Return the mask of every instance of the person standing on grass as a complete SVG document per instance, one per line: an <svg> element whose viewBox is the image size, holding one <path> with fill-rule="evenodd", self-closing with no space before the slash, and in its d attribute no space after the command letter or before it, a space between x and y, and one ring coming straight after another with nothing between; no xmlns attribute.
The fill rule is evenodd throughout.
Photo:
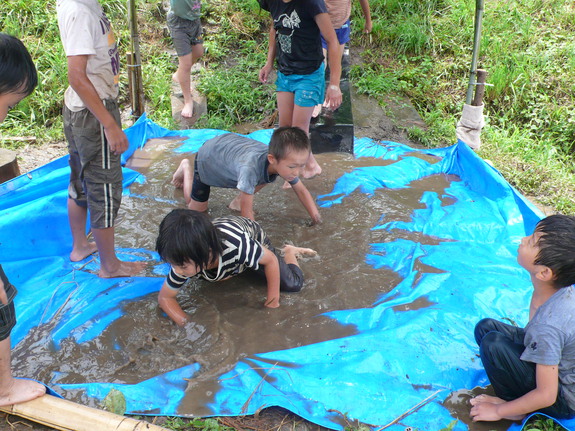
<svg viewBox="0 0 575 431"><path fill-rule="evenodd" d="M343 55L345 46L350 40L351 30L351 23L350 18L352 6L352 0L325 0L329 15L339 43L338 50L340 59ZM372 29L372 25L370 8L368 0L359 0L365 20L364 29L364 33L370 33ZM327 58L327 41L322 37L321 39L324 57ZM312 117L316 117L321 113L322 104L318 104L315 108Z"/></svg>
<svg viewBox="0 0 575 431"><path fill-rule="evenodd" d="M276 83L279 118L279 126L291 126L298 127L308 134L312 114L315 106L323 101L328 109L335 110L341 105L342 95L339 85L341 72L341 58L338 54L338 41L323 0L258 0L261 7L270 12L273 19L269 33L269 44L267 60L259 73L259 81L266 84L277 58L278 70ZM303 174L303 178L310 178L321 173L321 169L314 156L311 152ZM330 74L329 86L325 89L325 68L320 35L325 38L328 46Z"/></svg>
<svg viewBox="0 0 575 431"><path fill-rule="evenodd" d="M181 112L181 116L185 118L189 118L193 116L193 101L191 93L191 85L190 78L191 68L203 54L202 26L200 21L201 5L201 0L170 0L170 9L167 15L167 23L178 58L178 68L172 77L175 82L179 83L184 100L184 106Z"/></svg>
<svg viewBox="0 0 575 431"><path fill-rule="evenodd" d="M68 213L73 241L70 261L80 261L98 250L100 258L100 269L98 275L105 278L133 276L143 269L145 262L126 262L118 259L115 249L115 222L121 202L123 180L120 156L128 147L128 139L121 127L120 113L117 102L119 74L119 54L110 23L97 0L57 0L57 10L59 29L67 60L69 86L65 92L63 113L64 119L64 132L68 143L71 173L68 191ZM86 226L88 209L90 213L90 225L96 243L87 241Z"/></svg>
<svg viewBox="0 0 575 431"><path fill-rule="evenodd" d="M11 347L10 334L16 323L14 300L17 290L9 281L0 264L0 406L11 405L31 400L41 396L46 392L45 386L32 380L14 378L11 369ZM31 56L20 40L4 33L0 33L0 123L2 123L11 109L24 98L32 93L37 84L37 73Z"/></svg>

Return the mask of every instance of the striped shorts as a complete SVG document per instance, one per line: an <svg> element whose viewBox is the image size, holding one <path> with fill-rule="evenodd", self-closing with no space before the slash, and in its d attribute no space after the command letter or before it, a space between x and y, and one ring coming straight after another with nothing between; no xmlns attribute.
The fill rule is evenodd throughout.
<svg viewBox="0 0 575 431"><path fill-rule="evenodd" d="M122 191L122 179L121 156L111 152L101 124L87 108L73 113L65 105L63 110L64 122L64 131L68 144L70 158L69 162L71 170L68 194L78 205L88 208L90 213L90 224L92 228L101 229L113 227L121 203ZM119 109L116 102L112 100L103 101L107 109L113 116L121 126Z"/></svg>
<svg viewBox="0 0 575 431"><path fill-rule="evenodd" d="M5 283L4 286L8 299L8 303L5 305L0 300L0 341L2 341L9 337L12 329L16 323L16 317L14 304L13 300L17 292L16 288L10 283Z"/></svg>

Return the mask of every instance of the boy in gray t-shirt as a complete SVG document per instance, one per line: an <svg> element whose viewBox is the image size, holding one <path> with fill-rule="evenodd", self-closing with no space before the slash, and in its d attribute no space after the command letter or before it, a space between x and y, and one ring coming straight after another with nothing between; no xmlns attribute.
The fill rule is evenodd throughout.
<svg viewBox="0 0 575 431"><path fill-rule="evenodd" d="M575 287L575 216L554 215L541 220L537 225L533 234L523 239L518 250L518 262L530 273L534 288L529 311L529 322L525 328L520 328L491 319L482 319L475 328L475 337L479 346L482 363L497 396L479 395L471 400L471 416L474 421L522 420L527 414L538 411L560 419L575 416Z"/></svg>
<svg viewBox="0 0 575 431"><path fill-rule="evenodd" d="M230 209L241 211L242 216L254 220L253 205L253 195L267 184L272 182L279 176L288 182L315 223L321 222L319 211L311 194L298 178L309 159L311 149L309 139L306 133L297 127L282 127L275 130L268 145L243 136L230 133L217 136L205 142L199 150L196 156L193 170L188 159L183 159L174 175L172 182L177 188L183 188L186 201L189 209L203 212L207 210L210 191L210 187L237 188L240 195L229 204Z"/></svg>

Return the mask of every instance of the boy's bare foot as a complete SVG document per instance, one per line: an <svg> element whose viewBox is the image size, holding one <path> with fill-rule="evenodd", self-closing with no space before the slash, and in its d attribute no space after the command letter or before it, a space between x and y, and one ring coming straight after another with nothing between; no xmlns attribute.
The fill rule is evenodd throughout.
<svg viewBox="0 0 575 431"><path fill-rule="evenodd" d="M183 108L181 112L181 116L185 118L191 118L193 115L193 101L192 101L188 103L185 103Z"/></svg>
<svg viewBox="0 0 575 431"><path fill-rule="evenodd" d="M0 406L4 406L21 403L27 401L37 398L45 394L46 390L45 386L33 380L12 378L7 384L3 384L0 388Z"/></svg>
<svg viewBox="0 0 575 431"><path fill-rule="evenodd" d="M102 267L101 267L99 271L98 276L102 278L109 278L128 277L136 275L144 270L148 263L144 261L137 261L133 262L125 261L119 261L120 263L118 267L114 270L108 271Z"/></svg>
<svg viewBox="0 0 575 431"><path fill-rule="evenodd" d="M177 188L183 188L184 182L184 176L186 171L190 169L190 163L188 159L184 158L180 163L180 164L173 176L171 183Z"/></svg>
<svg viewBox="0 0 575 431"><path fill-rule="evenodd" d="M318 254L315 250L308 248L299 247L292 245L288 245L283 246L283 251L285 255L286 256L291 255L297 258L301 257L302 256L314 256Z"/></svg>
<svg viewBox="0 0 575 431"><path fill-rule="evenodd" d="M86 246L80 247L73 249L69 256L71 262L78 262L83 260L97 251L97 246L95 242L88 242Z"/></svg>
<svg viewBox="0 0 575 431"><path fill-rule="evenodd" d="M242 195L238 194L230 203L228 206L228 208L234 211L242 212L241 211L240 196Z"/></svg>
<svg viewBox="0 0 575 431"><path fill-rule="evenodd" d="M481 403L502 404L506 402L506 401L498 397L485 394L482 394L477 396L470 399L469 401L471 405L475 405L479 403Z"/></svg>

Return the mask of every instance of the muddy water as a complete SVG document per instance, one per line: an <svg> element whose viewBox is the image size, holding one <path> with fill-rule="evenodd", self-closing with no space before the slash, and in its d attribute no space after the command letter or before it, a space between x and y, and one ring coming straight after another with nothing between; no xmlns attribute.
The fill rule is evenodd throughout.
<svg viewBox="0 0 575 431"><path fill-rule="evenodd" d="M413 210L422 207L420 201L423 191L436 191L440 197L452 179L441 174L413 182L408 190L377 190L371 197L357 191L332 208L320 209L324 223L318 226L310 226L309 217L291 190L284 190L279 180L260 191L255 198L256 217L277 247L287 242L317 250L318 256L300 261L306 280L303 291L293 294L283 294L280 309L264 309L265 282L251 275L242 275L217 284L193 279L178 295L183 309L194 317L186 328L177 328L158 309L155 293L124 305L125 314L94 340L80 344L70 339L64 340L58 350L49 343L50 325L34 329L28 338L15 349L14 354L17 374L31 376L53 385L98 381L102 382L135 383L194 362L201 364L202 370L189 381L187 393L182 405L186 413L197 415L213 414L207 406L218 389L217 376L233 368L238 360L259 353L292 348L355 334L355 327L342 325L321 314L334 310L370 307L380 296L401 281L396 273L385 269L375 269L365 263L365 256L372 242L386 242L402 237L433 245L438 241L421 234L395 231L371 230L386 213L386 220L409 220ZM137 168L147 176L146 184L134 184L131 188L132 196L124 197L115 243L122 247L153 250L159 222L171 209L184 206L182 191L174 189L169 180L183 156L170 151L177 144L164 142L155 151L160 154L149 166ZM394 163L368 158L354 159L350 154L331 153L317 155L325 173L305 183L314 196L330 193L336 179L357 167ZM235 196L235 191L213 188L210 200L210 215L214 217L231 213L227 205ZM93 405L82 393L70 392L64 394L67 398ZM402 306L404 310L433 306L425 300ZM157 277L158 290L164 280L150 269L148 276ZM422 268L420 272L433 272L434 268Z"/></svg>

